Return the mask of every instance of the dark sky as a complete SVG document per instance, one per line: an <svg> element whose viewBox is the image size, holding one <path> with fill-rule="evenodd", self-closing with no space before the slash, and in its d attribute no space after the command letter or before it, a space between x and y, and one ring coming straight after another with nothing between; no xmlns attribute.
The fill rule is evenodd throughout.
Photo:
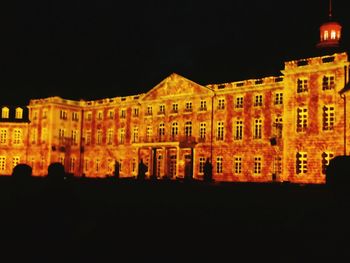
<svg viewBox="0 0 350 263"><path fill-rule="evenodd" d="M136 94L148 91L168 75L175 72L201 84L235 81L279 74L285 60L307 57L313 52L319 37L319 25L328 20L328 0L296 0L292 1L262 0L240 1L218 0L214 1L180 0L109 1L101 0L46 0L36 1L20 0L7 9L2 9L1 34L1 90L0 103L27 103L29 99L56 95L73 99L89 99ZM343 25L344 44L349 43L350 34L348 26L350 22L346 1L333 0L333 17Z"/></svg>

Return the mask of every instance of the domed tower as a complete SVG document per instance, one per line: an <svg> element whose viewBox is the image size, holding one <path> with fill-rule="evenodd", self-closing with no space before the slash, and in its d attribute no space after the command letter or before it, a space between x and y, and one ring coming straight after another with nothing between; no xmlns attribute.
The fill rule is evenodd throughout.
<svg viewBox="0 0 350 263"><path fill-rule="evenodd" d="M338 22L334 21L333 22L332 13L332 1L330 0L329 3L329 21L325 23L320 26L320 41L317 45L318 48L323 49L331 49L338 48L340 45L341 35L341 31L342 27Z"/></svg>

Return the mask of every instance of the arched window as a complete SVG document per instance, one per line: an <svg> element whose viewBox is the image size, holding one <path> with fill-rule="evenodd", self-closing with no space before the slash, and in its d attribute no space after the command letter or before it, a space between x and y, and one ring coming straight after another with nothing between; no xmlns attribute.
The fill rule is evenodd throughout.
<svg viewBox="0 0 350 263"><path fill-rule="evenodd" d="M331 38L332 40L336 39L336 31L335 30L331 30Z"/></svg>
<svg viewBox="0 0 350 263"><path fill-rule="evenodd" d="M9 118L9 108L7 107L3 107L2 110L2 116L1 114L2 118Z"/></svg>
<svg viewBox="0 0 350 263"><path fill-rule="evenodd" d="M328 30L324 31L324 40L328 40L328 31L326 31Z"/></svg>
<svg viewBox="0 0 350 263"><path fill-rule="evenodd" d="M17 107L15 111L15 118L18 119L22 119L23 117L23 109L19 107Z"/></svg>

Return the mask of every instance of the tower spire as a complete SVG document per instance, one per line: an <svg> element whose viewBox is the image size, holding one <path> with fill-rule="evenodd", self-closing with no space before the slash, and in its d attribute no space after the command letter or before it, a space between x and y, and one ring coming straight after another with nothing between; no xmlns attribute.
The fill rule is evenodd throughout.
<svg viewBox="0 0 350 263"><path fill-rule="evenodd" d="M329 0L329 18L331 21L332 17L332 0Z"/></svg>

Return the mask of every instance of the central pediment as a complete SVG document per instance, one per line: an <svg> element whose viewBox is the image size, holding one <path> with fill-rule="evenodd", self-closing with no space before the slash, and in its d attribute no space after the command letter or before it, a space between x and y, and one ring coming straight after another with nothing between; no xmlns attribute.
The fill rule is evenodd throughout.
<svg viewBox="0 0 350 263"><path fill-rule="evenodd" d="M207 88L196 83L177 74L173 73L157 85L152 89L144 96L143 101L148 100L157 100L162 99L171 98L175 96L182 96L187 97L185 96L204 95L210 95L211 91Z"/></svg>

